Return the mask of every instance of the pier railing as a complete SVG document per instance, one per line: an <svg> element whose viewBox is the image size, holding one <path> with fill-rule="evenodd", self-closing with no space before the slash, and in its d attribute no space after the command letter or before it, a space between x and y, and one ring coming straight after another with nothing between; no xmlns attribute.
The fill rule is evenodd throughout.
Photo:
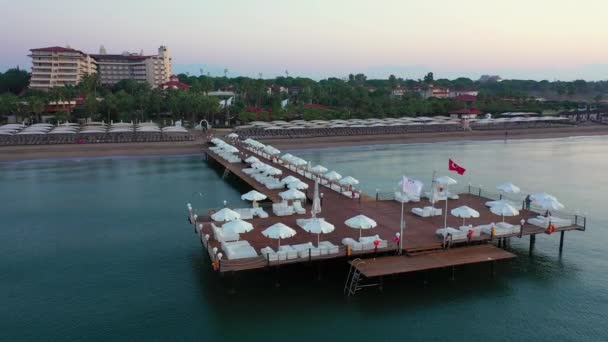
<svg viewBox="0 0 608 342"><path fill-rule="evenodd" d="M319 261L327 259L334 259L339 257L343 257L347 258L352 256L371 255L376 255L389 253L398 251L399 247L394 241L389 241L386 248L377 248L361 250L354 250L350 249L346 246L338 246L338 252L327 254L317 255L313 255L312 249L309 249L307 253L302 253L305 255L296 258L284 260L271 260L272 254L269 254L251 258L232 260L224 259L218 260L219 272L240 271L268 267L274 267L291 264Z"/></svg>
<svg viewBox="0 0 608 342"><path fill-rule="evenodd" d="M504 199L516 203L521 203L521 209L527 209L540 215L544 215L547 211L539 206L537 206L532 202L529 208L526 208L525 199L520 196L518 197L511 194L506 194L489 191L480 187L476 187L468 185L465 190L466 193L493 200L499 200ZM577 213L569 212L565 210L560 210L558 216L561 218L571 220L572 226L576 226L578 230L586 231L586 217Z"/></svg>

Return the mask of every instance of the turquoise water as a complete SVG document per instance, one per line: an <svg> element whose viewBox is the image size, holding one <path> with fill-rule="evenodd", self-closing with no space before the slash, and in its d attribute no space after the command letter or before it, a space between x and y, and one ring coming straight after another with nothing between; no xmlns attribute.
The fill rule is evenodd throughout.
<svg viewBox="0 0 608 342"><path fill-rule="evenodd" d="M539 236L532 257L528 253L528 239L513 239L511 249L520 257L498 265L496 277L490 278L488 266L469 266L456 270L456 280L450 280L448 271L430 272L426 284L424 274L386 279L383 293L370 288L348 302L341 294L347 266L341 263L323 268L321 281L317 280L317 268L304 265L276 272L264 272L221 278L210 270L209 262L186 220L184 203L191 202L195 208L218 207L224 199L231 205L240 206L240 192L196 156L73 160L9 163L0 164L0 202L2 206L0 233L0 340L127 340L292 340L301 341L391 339L458 341L483 340L512 341L608 341L608 260L606 252L608 216L601 201L607 188L608 139L601 137L534 141L403 145L292 151L298 155L360 179L367 193L391 190L403 172L428 183L434 169L445 174L449 157L469 170L459 183L491 188L499 182L512 181L527 191L547 191L557 196L569 209L589 216L588 231L567 233L564 254L558 255L558 236ZM282 286L274 286L278 278Z"/></svg>

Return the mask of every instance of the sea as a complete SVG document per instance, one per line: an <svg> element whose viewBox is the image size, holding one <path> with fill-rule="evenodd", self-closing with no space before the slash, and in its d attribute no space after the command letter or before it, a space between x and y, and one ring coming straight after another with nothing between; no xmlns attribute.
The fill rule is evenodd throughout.
<svg viewBox="0 0 608 342"><path fill-rule="evenodd" d="M605 204L608 187L608 137L578 137L561 139L366 146L285 151L358 179L365 193L394 191L403 174L429 184L433 174L446 175L449 158L468 170L461 176L451 173L462 188L470 185L495 192L495 185L509 181L521 187L523 194L544 191L556 195L569 212L587 216L587 230L566 233L563 253L559 253L559 235L539 235L532 253L529 249L529 237L511 239L508 249L519 257L498 264L493 277L487 265L472 265L456 268L454 280L446 269L385 279L383 289L370 287L349 298L342 294L348 266L344 261L319 268L307 264L283 269L222 276L214 272L186 216L186 202L197 208L221 207L226 200L229 207L247 207L240 197L245 188L206 163L201 155L103 158L0 162L0 341L422 341L608 341L608 214Z"/></svg>

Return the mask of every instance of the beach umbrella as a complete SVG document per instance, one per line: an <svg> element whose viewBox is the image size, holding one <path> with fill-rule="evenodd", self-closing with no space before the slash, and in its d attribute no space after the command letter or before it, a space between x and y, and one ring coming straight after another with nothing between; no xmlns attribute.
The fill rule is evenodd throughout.
<svg viewBox="0 0 608 342"><path fill-rule="evenodd" d="M287 200L301 200L306 199L306 194L296 189L289 189L289 190L282 192L279 193L279 195L282 199Z"/></svg>
<svg viewBox="0 0 608 342"><path fill-rule="evenodd" d="M553 211L564 209L564 205L557 201L557 199L549 197L546 197L541 199L534 202L537 205L546 210Z"/></svg>
<svg viewBox="0 0 608 342"><path fill-rule="evenodd" d="M359 181L356 179L350 176L348 176L339 180L339 183L342 185L355 185L359 184Z"/></svg>
<svg viewBox="0 0 608 342"><path fill-rule="evenodd" d="M328 169L320 165L316 165L310 169L310 171L315 173L320 174L324 173L328 171Z"/></svg>
<svg viewBox="0 0 608 342"><path fill-rule="evenodd" d="M295 165L297 166L301 166L309 164L308 163L307 161L303 159L298 157L293 157L290 162Z"/></svg>
<svg viewBox="0 0 608 342"><path fill-rule="evenodd" d="M266 195L255 190L253 190L243 195L242 194L241 199L250 201L254 202L263 200L267 198L267 196Z"/></svg>
<svg viewBox="0 0 608 342"><path fill-rule="evenodd" d="M253 164L257 162L261 162L260 161L257 157L253 156L251 156L246 159L245 160L246 163Z"/></svg>
<svg viewBox="0 0 608 342"><path fill-rule="evenodd" d="M338 173L335 171L331 171L327 173L324 176L326 179L334 181L339 180L343 177Z"/></svg>
<svg viewBox="0 0 608 342"><path fill-rule="evenodd" d="M520 188L515 185L511 183L503 183L505 184L498 185L497 188L500 191L507 193L512 193L516 194L520 192Z"/></svg>
<svg viewBox="0 0 608 342"><path fill-rule="evenodd" d="M477 218L480 216L479 212L465 205L465 206L458 207L451 210L450 213L454 216L459 217L463 219L463 227L465 224L465 219L468 218Z"/></svg>
<svg viewBox="0 0 608 342"><path fill-rule="evenodd" d="M490 207L490 211L495 214L498 215L502 216L503 221L504 223L504 217L507 216L515 216L519 215L519 211L513 206L507 202L505 201L497 201L494 205Z"/></svg>
<svg viewBox="0 0 608 342"><path fill-rule="evenodd" d="M235 133L232 133L228 134L229 139L230 138L233 138L234 139L239 137L239 135Z"/></svg>
<svg viewBox="0 0 608 342"><path fill-rule="evenodd" d="M452 178L448 176L440 176L442 177L437 177L435 180L437 183L448 186L449 185L453 185L457 184L457 181Z"/></svg>
<svg viewBox="0 0 608 342"><path fill-rule="evenodd" d="M228 208L224 208L210 216L215 221L225 222L234 220L239 219L240 219L240 214Z"/></svg>
<svg viewBox="0 0 608 342"><path fill-rule="evenodd" d="M267 170L270 166L264 163L260 162L256 162L251 165L253 168L258 169L258 170L263 172L263 171Z"/></svg>
<svg viewBox="0 0 608 342"><path fill-rule="evenodd" d="M282 173L283 172L279 169L271 166L269 166L265 171L266 174L271 175L281 175Z"/></svg>
<svg viewBox="0 0 608 342"><path fill-rule="evenodd" d="M448 193L449 195L448 189L449 185L453 185L457 184L457 181L448 176L442 176L435 179L435 180L438 184L445 185L445 194L446 198L445 200L446 202L444 220L444 228L447 228L447 222L448 202Z"/></svg>
<svg viewBox="0 0 608 342"><path fill-rule="evenodd" d="M228 222L222 225L222 229L230 231L239 234L245 233L250 231L253 230L253 226L251 223L244 221L240 219L236 219Z"/></svg>
<svg viewBox="0 0 608 342"><path fill-rule="evenodd" d="M370 229L376 227L377 225L376 221L364 215L358 215L349 219L344 222L348 227L361 230L360 231L359 238L361 238L361 231L364 229Z"/></svg>
<svg viewBox="0 0 608 342"><path fill-rule="evenodd" d="M273 225L262 231L262 235L269 238L278 240L278 246L280 250L280 240L283 239L292 237L296 235L296 231L288 226L280 222Z"/></svg>
<svg viewBox="0 0 608 342"><path fill-rule="evenodd" d="M277 149L269 145L266 145L263 149L263 151L271 155L277 155L281 153L280 150Z"/></svg>
<svg viewBox="0 0 608 342"><path fill-rule="evenodd" d="M300 181L295 181L297 182L292 182L287 184L287 187L290 189L304 190L308 189L308 184L305 183Z"/></svg>
<svg viewBox="0 0 608 342"><path fill-rule="evenodd" d="M557 201L557 198L545 192L541 192L539 193L535 193L530 195L530 198L534 201L539 201L544 198L549 198Z"/></svg>
<svg viewBox="0 0 608 342"><path fill-rule="evenodd" d="M336 229L334 225L330 223L325 221L325 219L321 218L311 218L304 224L303 229L310 233L317 234L317 246L319 245L320 235L321 233L325 234L330 233Z"/></svg>
<svg viewBox="0 0 608 342"><path fill-rule="evenodd" d="M313 200L311 211L312 217L316 217L316 214L321 213L321 203L319 193L319 183L318 179L315 183L314 191Z"/></svg>
<svg viewBox="0 0 608 342"><path fill-rule="evenodd" d="M236 153L240 151L235 147L231 145L222 145L222 149L227 152L232 153Z"/></svg>
<svg viewBox="0 0 608 342"><path fill-rule="evenodd" d="M279 158L285 161L292 161L290 160L294 158L294 156L288 153L287 153L282 156Z"/></svg>
<svg viewBox="0 0 608 342"><path fill-rule="evenodd" d="M294 182L300 182L300 179L297 178L293 176L289 175L281 180L282 183L284 184L288 184Z"/></svg>

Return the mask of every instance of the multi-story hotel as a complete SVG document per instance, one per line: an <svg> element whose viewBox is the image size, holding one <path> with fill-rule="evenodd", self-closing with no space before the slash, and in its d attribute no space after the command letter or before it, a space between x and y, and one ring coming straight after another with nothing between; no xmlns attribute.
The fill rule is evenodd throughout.
<svg viewBox="0 0 608 342"><path fill-rule="evenodd" d="M54 87L62 87L66 85L74 85L78 84L84 75L94 73L98 70L95 60L89 55L78 50L60 47L48 47L46 48L31 49L32 69L30 87L34 89L38 89L47 90Z"/></svg>
<svg viewBox="0 0 608 342"><path fill-rule="evenodd" d="M32 65L32 74L30 84L31 88L47 90L54 87L68 85L77 85L85 74L98 73L101 83L105 85L113 85L122 80L129 79L147 83L153 88L158 87L164 83L169 81L172 74L172 60L166 46L160 46L157 55L148 55L127 53L119 54L106 54L104 48L100 49L100 53L92 55L70 48L54 47L35 49L31 49Z"/></svg>
<svg viewBox="0 0 608 342"><path fill-rule="evenodd" d="M172 73L171 58L166 46L161 46L158 50L158 55L148 55L128 53L118 54L106 54L104 48L100 48L100 54L91 55L96 60L101 83L105 85L113 85L122 80L129 79L141 82L147 82L153 89L164 83L169 81Z"/></svg>

